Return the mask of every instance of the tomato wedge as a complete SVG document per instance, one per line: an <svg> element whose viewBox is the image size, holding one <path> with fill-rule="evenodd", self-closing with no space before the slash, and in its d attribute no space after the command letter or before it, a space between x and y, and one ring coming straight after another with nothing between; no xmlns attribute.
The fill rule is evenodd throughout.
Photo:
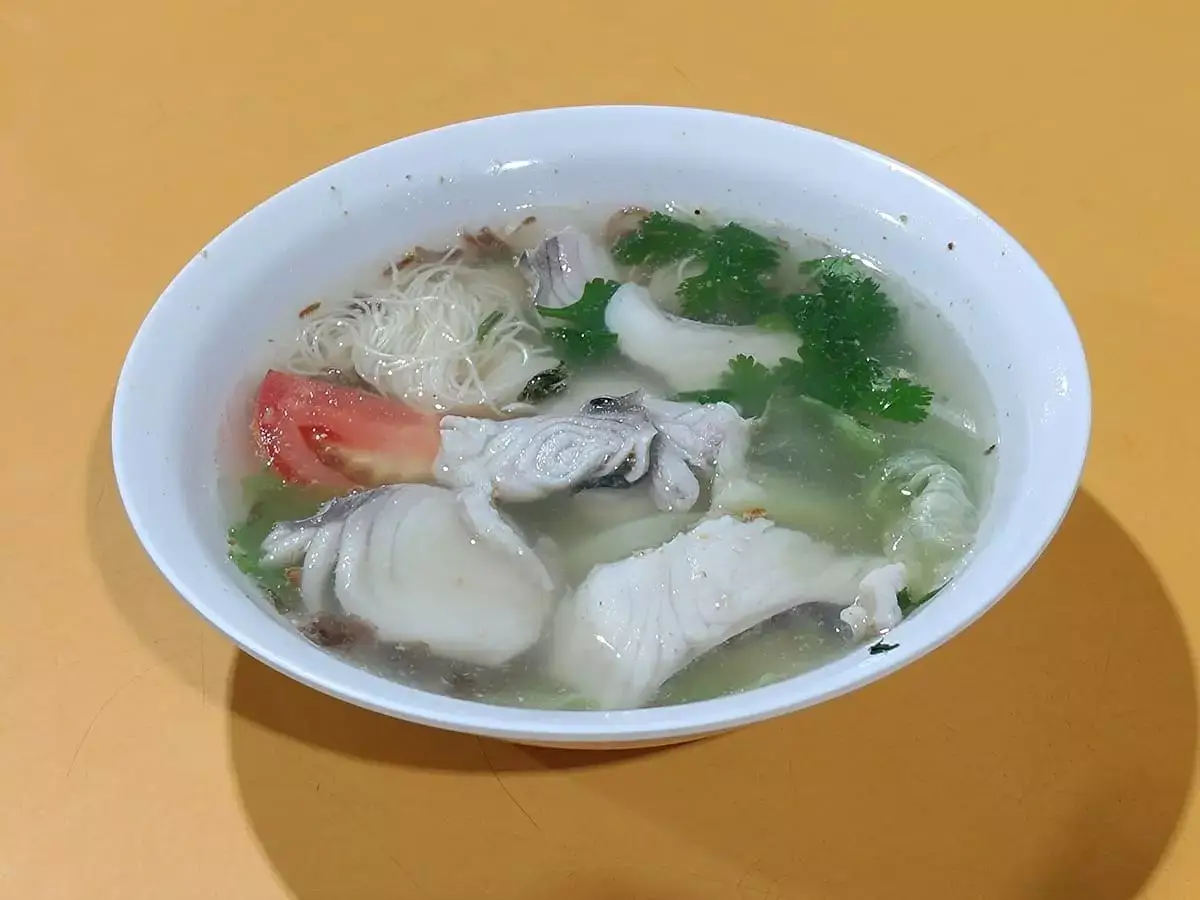
<svg viewBox="0 0 1200 900"><path fill-rule="evenodd" d="M254 411L253 431L258 452L281 477L288 481L345 490L393 483L432 480L433 465L440 448L440 415L424 412L368 392L270 369L260 385Z"/></svg>

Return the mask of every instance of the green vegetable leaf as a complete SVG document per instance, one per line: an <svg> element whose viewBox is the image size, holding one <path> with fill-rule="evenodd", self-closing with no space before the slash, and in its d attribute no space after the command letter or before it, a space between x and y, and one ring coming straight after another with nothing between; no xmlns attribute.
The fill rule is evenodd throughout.
<svg viewBox="0 0 1200 900"><path fill-rule="evenodd" d="M898 376L892 378L883 384L876 384L864 400L863 406L864 410L885 419L913 424L923 421L927 416L933 393L930 389L907 378Z"/></svg>
<svg viewBox="0 0 1200 900"><path fill-rule="evenodd" d="M763 283L763 278L775 270L779 262L779 247L766 237L735 223L730 223L714 231L699 257L706 264L703 273L682 280L678 289L684 315L695 320L726 324L746 324L774 310L779 304L778 295Z"/></svg>
<svg viewBox="0 0 1200 900"><path fill-rule="evenodd" d="M736 407L744 417L758 417L765 411L768 402L779 386L778 372L768 368L750 356L739 355L730 360L728 369L722 374L718 386L712 390L685 392L677 395L675 399L687 402L709 403L726 402Z"/></svg>
<svg viewBox="0 0 1200 900"><path fill-rule="evenodd" d="M614 258L621 263L655 268L693 257L704 264L704 271L682 281L677 292L682 301L682 314L695 320L725 324L748 324L762 315L777 310L779 297L763 280L778 268L780 257L778 243L737 223L730 223L710 231L661 213L653 213L634 231L618 239L613 248Z"/></svg>
<svg viewBox="0 0 1200 900"><path fill-rule="evenodd" d="M777 389L779 381L776 373L751 357L744 355L739 355L730 361L728 371L722 376L720 387L736 398L736 404L744 417L759 417L765 410L768 402Z"/></svg>
<svg viewBox="0 0 1200 900"><path fill-rule="evenodd" d="M781 305L803 340L802 362L784 361L784 381L792 391L810 396L849 413L862 413L906 423L921 422L927 415L933 392L907 378L888 375L876 355L894 335L900 314L875 280L859 272L853 261L843 257L815 260L801 265L801 271L812 276L815 291L787 296Z"/></svg>
<svg viewBox="0 0 1200 900"><path fill-rule="evenodd" d="M664 213L655 212L644 218L636 230L624 235L615 242L612 251L614 258L621 264L655 268L698 255L708 245L709 235L705 230L694 224L676 219Z"/></svg>
<svg viewBox="0 0 1200 900"><path fill-rule="evenodd" d="M925 420L933 393L906 377L887 372L881 360L899 324L899 313L879 284L848 256L835 256L803 262L798 269L811 283L804 292L781 296L767 281L779 266L780 252L777 242L734 222L710 231L661 213L653 213L634 231L616 240L612 253L620 263L657 267L693 257L705 266L702 272L681 281L678 290L683 315L695 320L726 325L753 324L770 331L794 331L802 338L801 361L786 360L773 372L753 360L731 360L730 369L713 389L680 396L698 402L731 402L747 416L760 416L772 395L808 396L851 415L869 415L909 424ZM567 359L594 359L610 351L614 342L591 337L592 331L603 331L603 310L609 298L598 291L578 313L572 307L545 313L572 322L584 335L552 334Z"/></svg>
<svg viewBox="0 0 1200 900"><path fill-rule="evenodd" d="M617 336L606 331L585 331L567 328L548 329L546 334L558 354L567 362L573 365L600 360L613 351L617 344Z"/></svg>
<svg viewBox="0 0 1200 900"><path fill-rule="evenodd" d="M558 308L538 308L538 313L545 318L561 320L580 330L595 331L606 331L605 320L605 313L608 303L621 285L616 281L600 279L593 279L587 283L579 300L570 306Z"/></svg>
<svg viewBox="0 0 1200 900"><path fill-rule="evenodd" d="M296 588L288 578L285 569L264 566L262 562L261 544L272 526L271 522L248 520L230 529L228 534L229 554L231 561L266 593L280 611L287 611L296 607L298 600Z"/></svg>
<svg viewBox="0 0 1200 900"><path fill-rule="evenodd" d="M594 279L586 284L583 294L575 304L560 308L539 308L538 313L545 318L564 322L565 326L547 329L545 334L563 360L569 364L577 364L599 360L613 351L617 344L617 336L608 331L605 322L605 313L608 303L620 286L618 282L600 279Z"/></svg>
<svg viewBox="0 0 1200 900"><path fill-rule="evenodd" d="M282 612L297 608L299 601L298 590L289 578L286 569L264 565L262 558L262 543L276 523L310 516L334 495L329 492L285 483L273 472L267 471L243 479L243 491L251 500L250 512L245 520L232 527L228 533L229 557L234 564L260 586Z"/></svg>
<svg viewBox="0 0 1200 900"><path fill-rule="evenodd" d="M798 331L809 341L823 343L845 341L857 343L867 353L876 353L894 332L899 318L897 310L875 280L860 273L851 259L842 256L811 261L801 266L801 271L811 274L816 291L792 295L784 299L783 305Z"/></svg>

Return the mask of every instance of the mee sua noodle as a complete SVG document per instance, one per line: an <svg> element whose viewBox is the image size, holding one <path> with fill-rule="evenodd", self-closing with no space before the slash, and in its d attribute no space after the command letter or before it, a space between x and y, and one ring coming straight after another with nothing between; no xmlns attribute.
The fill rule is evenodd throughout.
<svg viewBox="0 0 1200 900"><path fill-rule="evenodd" d="M570 710L630 708L707 699L793 677L887 634L940 590L970 554L995 466L993 414L981 381L958 338L920 297L867 261L794 231L674 208L537 211L518 220L405 249L346 294L303 304L257 387L248 434L263 470L247 474L229 538L231 559L299 634L347 661L410 686L484 703Z"/></svg>

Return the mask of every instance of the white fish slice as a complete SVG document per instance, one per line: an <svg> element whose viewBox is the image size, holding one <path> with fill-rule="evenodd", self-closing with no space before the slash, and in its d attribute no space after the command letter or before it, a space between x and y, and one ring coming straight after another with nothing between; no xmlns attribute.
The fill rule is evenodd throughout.
<svg viewBox="0 0 1200 900"><path fill-rule="evenodd" d="M617 280L617 271L607 252L588 235L573 228L568 227L544 239L534 250L523 253L518 261L518 269L528 282L533 292L535 305L544 308L563 308L573 305L581 298L587 283L594 279Z"/></svg>
<svg viewBox="0 0 1200 900"><path fill-rule="evenodd" d="M561 604L555 618L551 667L556 677L603 708L632 708L647 704L670 677L702 654L756 624L802 603L827 602L843 607L842 618L860 636L900 620L895 592L904 586L903 566L889 566L885 558L844 555L802 533L778 527L765 518L749 521L727 516L708 520L658 548L594 568L571 598Z"/></svg>
<svg viewBox="0 0 1200 900"><path fill-rule="evenodd" d="M263 548L269 560L304 564L300 590L308 612L343 612L372 624L380 641L401 644L426 644L435 655L469 664L499 666L535 645L551 612L555 586L544 562L483 494L465 494L429 485L405 484L352 495L363 498L328 512L318 524L281 523L268 535Z"/></svg>
<svg viewBox="0 0 1200 900"><path fill-rule="evenodd" d="M658 433L643 411L626 416L589 414L526 417L501 421L449 416L441 420L442 447L433 469L439 482L450 487L488 490L497 500L527 502L615 476L628 483L636 482L650 470L650 447Z"/></svg>
<svg viewBox="0 0 1200 900"><path fill-rule="evenodd" d="M703 323L670 315L656 305L647 289L636 284L626 283L617 290L606 307L605 320L607 329L618 336L618 349L625 357L661 375L674 392L707 390L717 387L730 359L740 354L752 356L766 367L776 366L783 358L798 358L799 339L794 335L768 331L752 326L725 326Z"/></svg>

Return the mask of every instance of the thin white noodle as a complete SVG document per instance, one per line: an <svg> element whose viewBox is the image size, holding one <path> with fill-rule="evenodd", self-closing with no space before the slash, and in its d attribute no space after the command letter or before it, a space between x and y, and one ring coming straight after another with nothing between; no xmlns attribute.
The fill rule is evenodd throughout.
<svg viewBox="0 0 1200 900"><path fill-rule="evenodd" d="M331 369L354 372L384 394L421 406L438 410L477 406L499 407L515 401L531 375L556 365L558 361L544 346L539 328L526 316L527 298L511 287L500 270L467 266L448 256L439 261L392 270L390 286L338 304L305 321L298 334L290 366L301 374L318 374ZM492 323L481 341L479 332L485 321Z"/></svg>

